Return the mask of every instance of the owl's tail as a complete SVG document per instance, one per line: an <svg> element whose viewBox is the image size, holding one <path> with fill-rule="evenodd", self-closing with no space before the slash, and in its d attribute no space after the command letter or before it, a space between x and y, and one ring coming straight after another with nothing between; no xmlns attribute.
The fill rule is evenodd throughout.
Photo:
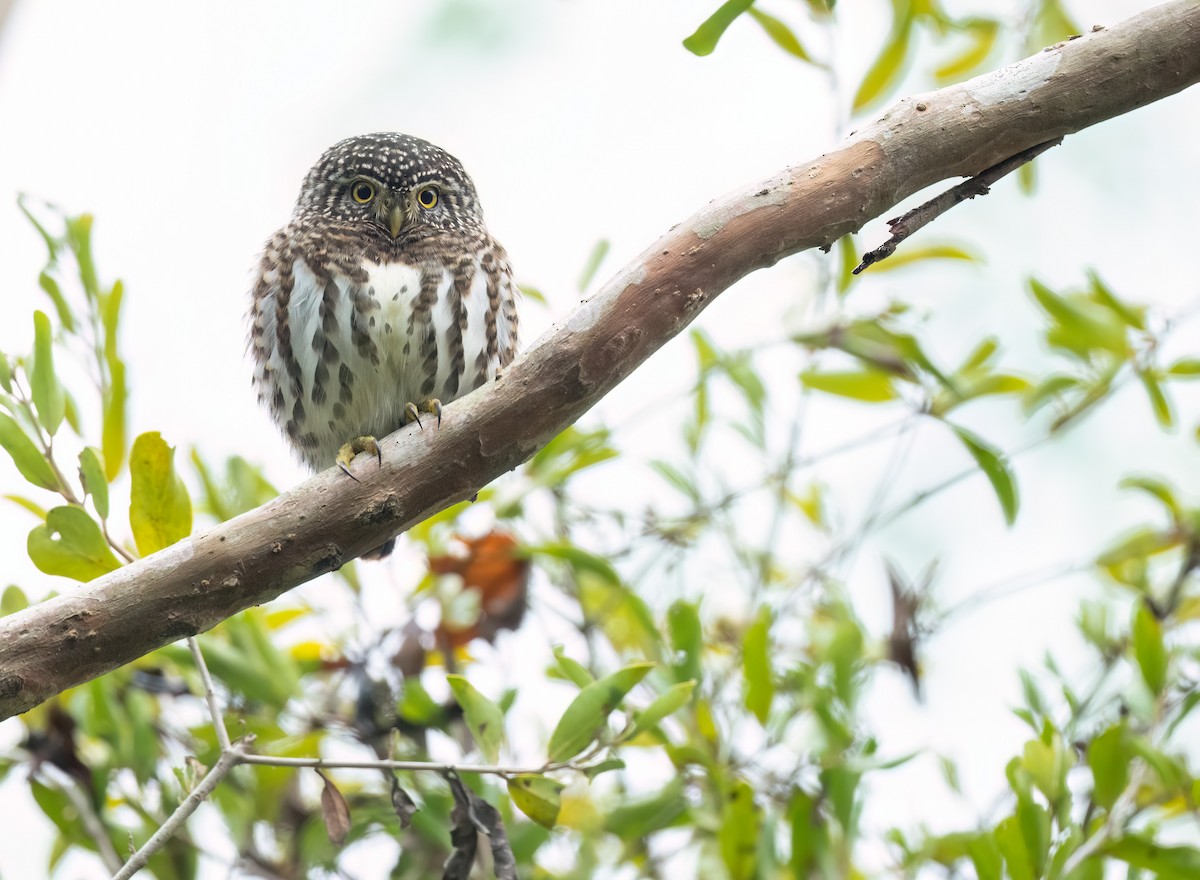
<svg viewBox="0 0 1200 880"><path fill-rule="evenodd" d="M392 553L397 539L393 537L381 545L363 554L361 558L365 560L380 560L388 556Z"/></svg>

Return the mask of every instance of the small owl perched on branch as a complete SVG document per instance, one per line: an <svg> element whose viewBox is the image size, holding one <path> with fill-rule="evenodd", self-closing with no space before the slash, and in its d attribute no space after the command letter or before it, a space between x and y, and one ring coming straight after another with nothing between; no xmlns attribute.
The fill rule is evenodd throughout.
<svg viewBox="0 0 1200 880"><path fill-rule="evenodd" d="M379 454L376 440L429 412L440 424L442 405L484 384L513 359L518 341L517 290L504 249L488 234L474 185L458 160L425 140L398 133L379 133L344 139L325 152L305 177L292 219L267 242L252 291L249 346L255 362L254 385L297 456L314 471L336 462L347 472L355 453ZM376 554L391 552L391 541Z"/></svg>

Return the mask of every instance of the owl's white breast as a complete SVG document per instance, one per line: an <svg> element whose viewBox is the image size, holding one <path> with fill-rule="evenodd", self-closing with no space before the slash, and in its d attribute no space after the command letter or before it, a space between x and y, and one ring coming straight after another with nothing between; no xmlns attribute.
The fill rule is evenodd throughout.
<svg viewBox="0 0 1200 880"><path fill-rule="evenodd" d="M295 261L291 290L274 289L261 308L262 334L274 342L261 373L265 395L279 395L275 409L279 423L303 459L314 468L327 466L342 443L364 433L381 437L403 425L405 404L436 397L446 404L494 377L500 362L497 354L508 341L508 326L488 299L488 278L477 261L468 280L455 281L448 270L425 275L412 265L363 263L365 280L354 281L335 271L326 282L302 260ZM274 315L281 304L286 310L289 332L277 335ZM512 296L509 277L500 278L502 295Z"/></svg>
<svg viewBox="0 0 1200 880"><path fill-rule="evenodd" d="M378 264L367 262L362 265L368 276L367 289L369 295L379 303L379 311L375 313L376 325L372 328L373 336L381 343L387 346L389 339L396 340L401 338L398 334L405 334L414 303L420 292L421 274L417 268L403 263Z"/></svg>

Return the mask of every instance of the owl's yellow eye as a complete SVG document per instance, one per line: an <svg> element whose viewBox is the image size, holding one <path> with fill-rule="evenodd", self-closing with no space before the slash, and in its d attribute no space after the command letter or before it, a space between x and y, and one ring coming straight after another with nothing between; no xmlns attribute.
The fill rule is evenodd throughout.
<svg viewBox="0 0 1200 880"><path fill-rule="evenodd" d="M438 191L436 187L429 186L422 189L417 193L417 201L420 206L427 210L434 208L437 204L438 200Z"/></svg>
<svg viewBox="0 0 1200 880"><path fill-rule="evenodd" d="M372 201L376 193L375 187L370 182L363 180L358 180L353 183L350 190L351 196L356 203L362 204L366 204Z"/></svg>

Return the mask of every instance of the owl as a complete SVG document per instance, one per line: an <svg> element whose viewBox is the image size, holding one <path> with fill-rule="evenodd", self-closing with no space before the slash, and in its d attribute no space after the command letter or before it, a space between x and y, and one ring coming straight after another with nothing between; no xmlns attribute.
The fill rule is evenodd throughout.
<svg viewBox="0 0 1200 880"><path fill-rule="evenodd" d="M379 454L375 440L427 414L439 425L444 405L493 379L515 356L518 337L518 292L505 251L488 232L474 185L458 159L427 141L400 133L378 133L349 138L330 147L307 173L290 220L266 242L251 291L248 346L254 365L253 380L257 393L297 456L314 472L337 462L351 478L350 462L359 451ZM391 541L376 554L391 552Z"/></svg>

